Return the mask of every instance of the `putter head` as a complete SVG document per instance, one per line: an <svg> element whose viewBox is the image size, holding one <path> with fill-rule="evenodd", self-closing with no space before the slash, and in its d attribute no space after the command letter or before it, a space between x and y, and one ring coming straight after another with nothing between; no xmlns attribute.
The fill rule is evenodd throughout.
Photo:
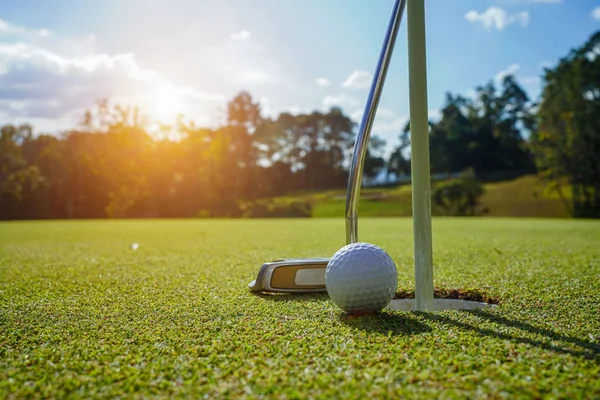
<svg viewBox="0 0 600 400"><path fill-rule="evenodd" d="M325 270L330 259L328 258L306 258L302 259L293 259L277 260L263 264L259 270L257 278L248 284L250 291L259 292L301 293L320 292L325 292Z"/></svg>

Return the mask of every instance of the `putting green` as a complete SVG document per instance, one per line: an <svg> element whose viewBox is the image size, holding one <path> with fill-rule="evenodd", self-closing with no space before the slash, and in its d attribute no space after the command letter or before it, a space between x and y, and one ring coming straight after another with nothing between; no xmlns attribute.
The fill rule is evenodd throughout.
<svg viewBox="0 0 600 400"><path fill-rule="evenodd" d="M330 257L345 241L343 218L328 219L21 222L0 224L0 398L46 397L200 398L205 395L214 398L325 398L472 397L600 398L600 323L598 303L600 296L600 221L489 219L433 219L434 281L438 288L498 299L495 309L428 313L388 311L374 317L348 318L325 295L252 295L246 288L264 261L290 257ZM414 281L411 219L363 219L359 220L359 239L382 246L393 257L399 270L399 292L411 291Z"/></svg>

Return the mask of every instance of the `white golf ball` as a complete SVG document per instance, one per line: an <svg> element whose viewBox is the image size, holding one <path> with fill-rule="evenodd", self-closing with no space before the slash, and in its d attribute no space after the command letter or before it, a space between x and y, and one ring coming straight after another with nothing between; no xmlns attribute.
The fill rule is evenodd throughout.
<svg viewBox="0 0 600 400"><path fill-rule="evenodd" d="M336 252L326 267L325 276L326 289L332 301L349 314L368 314L380 311L390 303L396 292L398 281L397 269L391 257L381 248L372 244L359 242L347 245Z"/></svg>

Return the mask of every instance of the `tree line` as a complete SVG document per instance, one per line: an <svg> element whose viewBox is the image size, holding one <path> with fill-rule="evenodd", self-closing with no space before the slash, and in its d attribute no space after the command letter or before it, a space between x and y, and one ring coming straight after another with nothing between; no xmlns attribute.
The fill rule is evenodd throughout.
<svg viewBox="0 0 600 400"><path fill-rule="evenodd" d="M226 123L216 128L199 127L180 119L171 130L178 139L157 139L149 130L139 109L101 101L85 113L78 126L60 135L34 134L32 125L6 125L0 127L0 219L182 217L237 217L247 215L263 199L304 191L346 187L349 163L358 125L339 108L300 114L284 112L273 118L265 117L249 92L242 91L228 102ZM579 48L574 49L553 68L545 70L543 92L538 102L532 102L513 76L506 76L498 85L492 81L476 88L473 98L448 93L438 121L430 122L431 173L453 173L470 170L481 180L537 173L546 180L549 189L557 192L572 215L578 217L600 217L600 48L600 31ZM370 142L365 167L365 177L372 178L387 170L388 174L410 175L410 125L409 121L398 136L399 144L388 159L383 158L384 141L374 136Z"/></svg>

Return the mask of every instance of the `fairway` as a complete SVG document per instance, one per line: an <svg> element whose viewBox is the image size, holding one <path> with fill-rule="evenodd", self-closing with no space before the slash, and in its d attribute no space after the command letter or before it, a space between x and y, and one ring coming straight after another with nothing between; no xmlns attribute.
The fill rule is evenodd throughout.
<svg viewBox="0 0 600 400"><path fill-rule="evenodd" d="M435 287L479 293L499 301L497 308L481 311L408 312L386 311L375 317L349 318L324 295L253 295L246 289L262 263L276 258L330 256L344 244L344 227L341 219L20 222L0 224L0 398L44 397L200 398L205 395L211 398L338 398L459 397L596 398L600 396L600 321L597 303L600 295L600 222L492 219L433 219ZM360 219L360 240L378 244L393 257L399 272L399 291L411 291L414 283L411 219Z"/></svg>

